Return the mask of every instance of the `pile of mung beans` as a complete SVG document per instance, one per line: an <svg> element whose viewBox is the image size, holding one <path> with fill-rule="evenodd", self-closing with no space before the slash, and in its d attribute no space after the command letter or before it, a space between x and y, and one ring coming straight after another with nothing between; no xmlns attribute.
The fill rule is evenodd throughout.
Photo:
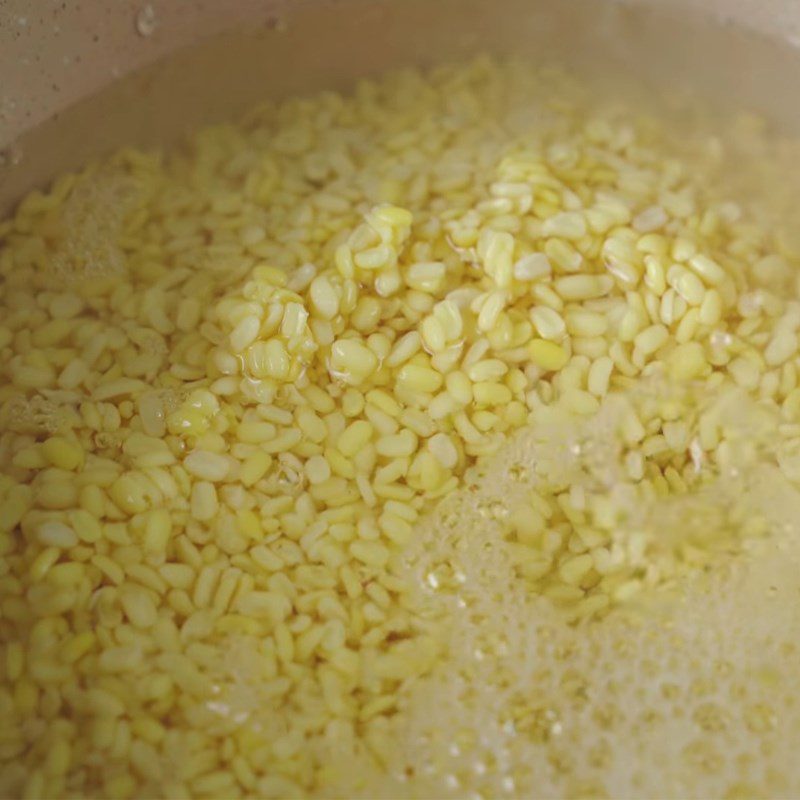
<svg viewBox="0 0 800 800"><path fill-rule="evenodd" d="M734 389L777 412L789 435L797 437L800 306L792 277L797 258L734 202L714 199L694 165L675 158L652 124L621 108L585 110L573 79L558 72L482 58L469 63L360 81L350 95L327 92L257 108L238 123L207 128L166 154L125 149L26 196L0 233L0 795L25 797L297 797L328 794L348 765L335 755L344 742L382 767L377 741L403 690L438 659L436 631L418 613L403 561L422 519L463 484L466 471L493 458L513 436L554 408L580 426L608 400L653 380L691 388L694 396ZM590 620L658 582L641 546L616 545L617 519L601 501L587 505L567 486L552 486L509 521L520 580L578 620ZM621 431L624 475L650 497L690 492L698 462L725 461L726 431L712 413L689 423L680 403L634 403ZM686 563L701 563L703 539L694 537Z"/></svg>

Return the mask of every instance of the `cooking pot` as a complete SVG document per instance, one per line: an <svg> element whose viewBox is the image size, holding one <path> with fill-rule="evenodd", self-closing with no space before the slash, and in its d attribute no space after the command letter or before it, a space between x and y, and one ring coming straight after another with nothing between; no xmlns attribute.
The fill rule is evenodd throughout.
<svg viewBox="0 0 800 800"><path fill-rule="evenodd" d="M641 91L695 89L718 104L760 112L787 130L800 130L800 106L793 102L800 70L800 6L788 0L465 0L216 0L173 0L55 3L8 0L0 3L0 220L25 193L65 170L76 169L94 157L128 144L144 147L168 144L200 125L231 118L258 101L327 88L345 88L360 77L408 63L430 64L483 51L518 53L542 61L564 61L579 70L594 71L599 63L622 90L624 76Z"/></svg>

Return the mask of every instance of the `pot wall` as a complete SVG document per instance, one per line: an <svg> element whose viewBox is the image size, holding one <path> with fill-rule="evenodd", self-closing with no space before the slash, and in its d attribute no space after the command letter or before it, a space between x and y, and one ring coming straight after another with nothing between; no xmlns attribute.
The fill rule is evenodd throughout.
<svg viewBox="0 0 800 800"><path fill-rule="evenodd" d="M800 106L790 100L800 77L800 60L791 43L800 40L800 4L787 0L544 0L242 0L85 0L61 4L42 0L4 0L0 11L0 214L24 193L63 169L75 168L96 154L126 143L145 145L171 141L188 128L231 116L258 100L326 86L341 86L361 75L407 62L431 62L484 49L519 51L537 57L591 64L600 59L644 80L668 73L671 85L703 83L705 90L766 112L800 129ZM740 25L760 35L746 35L736 25L712 26L695 20L699 9L708 17ZM641 13L644 6L656 7L655 15Z"/></svg>

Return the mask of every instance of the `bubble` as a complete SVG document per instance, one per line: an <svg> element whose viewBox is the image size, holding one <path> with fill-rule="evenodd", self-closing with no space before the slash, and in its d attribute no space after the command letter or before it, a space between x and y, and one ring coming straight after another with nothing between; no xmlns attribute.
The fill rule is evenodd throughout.
<svg viewBox="0 0 800 800"><path fill-rule="evenodd" d="M155 10L152 4L148 3L139 10L135 17L135 29L139 35L146 38L150 36L155 32L157 25L157 19Z"/></svg>
<svg viewBox="0 0 800 800"><path fill-rule="evenodd" d="M716 349L727 349L733 342L733 337L729 333L721 331L713 331L710 336L710 342L712 347Z"/></svg>

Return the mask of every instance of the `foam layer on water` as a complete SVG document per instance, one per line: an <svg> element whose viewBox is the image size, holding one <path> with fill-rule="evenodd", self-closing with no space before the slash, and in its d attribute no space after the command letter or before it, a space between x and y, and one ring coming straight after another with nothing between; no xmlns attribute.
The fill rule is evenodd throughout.
<svg viewBox="0 0 800 800"><path fill-rule="evenodd" d="M119 242L125 219L136 207L136 201L141 199L136 182L112 167L98 170L77 183L65 202L53 231L57 247L48 267L54 280L68 283L87 279L122 275L127 267L126 256Z"/></svg>
<svg viewBox="0 0 800 800"><path fill-rule="evenodd" d="M710 401L720 414L732 415L740 441L754 445L735 469L705 463L702 482L685 494L651 499L633 527L654 536L646 548L648 564L664 568L631 599L612 603L611 612L573 624L562 609L532 590L515 566L503 513L486 514L487 507L512 509L531 486L544 482L535 476L537 463L553 467L551 446L565 434L556 426L529 430L512 442L464 491L446 501L428 522L411 564L420 590L424 616L439 622L445 634L440 661L430 674L404 688L397 715L385 732L384 757L394 778L365 788L369 796L695 797L788 796L800 790L800 771L792 745L800 736L800 715L793 682L800 665L800 554L795 513L800 497L780 472L768 448L769 427L753 406L727 396ZM597 477L619 478L619 449L609 448L615 400L562 441L595 445L594 467L583 457L564 458L562 468L573 476L580 471L587 487ZM704 569L683 556L685 539L699 534L696 520L704 520L706 539L727 543ZM745 522L756 518L763 521L756 536ZM740 515L727 512L738 492ZM630 535L632 528L622 524L620 536Z"/></svg>

